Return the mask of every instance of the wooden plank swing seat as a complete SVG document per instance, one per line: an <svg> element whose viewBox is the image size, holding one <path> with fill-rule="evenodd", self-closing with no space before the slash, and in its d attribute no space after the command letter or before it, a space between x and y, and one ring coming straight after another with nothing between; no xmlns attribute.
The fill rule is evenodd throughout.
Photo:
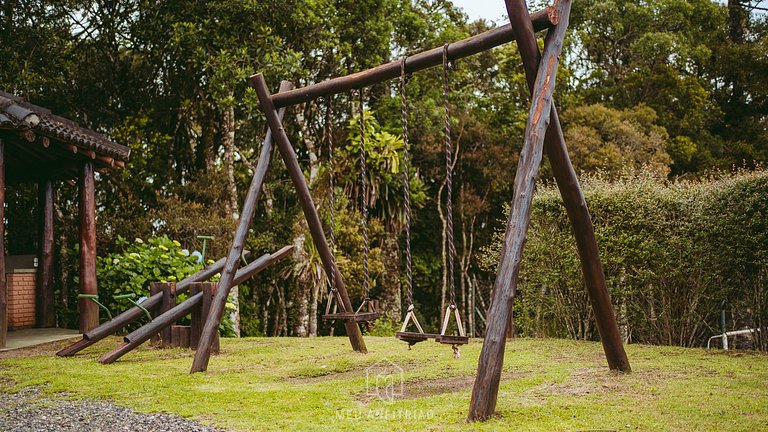
<svg viewBox="0 0 768 432"><path fill-rule="evenodd" d="M339 320L357 322L369 322L374 321L379 318L381 314L378 312L354 312L350 313L344 312L339 313L334 313L321 315L323 320Z"/></svg>
<svg viewBox="0 0 768 432"><path fill-rule="evenodd" d="M425 341L429 339L436 339L440 337L440 334L425 333L418 320L415 314L415 308L413 304L410 304L405 318L401 327L401 330L394 334L397 339L408 343L409 348L417 343ZM419 332L414 332L406 331L408 325L412 320L418 331Z"/></svg>

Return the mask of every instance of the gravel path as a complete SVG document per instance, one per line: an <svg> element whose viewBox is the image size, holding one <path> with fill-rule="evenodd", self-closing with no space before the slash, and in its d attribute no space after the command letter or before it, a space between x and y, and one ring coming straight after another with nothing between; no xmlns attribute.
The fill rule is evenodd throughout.
<svg viewBox="0 0 768 432"><path fill-rule="evenodd" d="M158 431L175 432L206 432L223 430L201 425L196 422L176 416L165 414L141 414L111 403L99 401L73 401L54 399L42 396L40 387L28 387L15 394L0 393L0 431L9 432L40 432L44 431L89 432L133 431L140 432Z"/></svg>

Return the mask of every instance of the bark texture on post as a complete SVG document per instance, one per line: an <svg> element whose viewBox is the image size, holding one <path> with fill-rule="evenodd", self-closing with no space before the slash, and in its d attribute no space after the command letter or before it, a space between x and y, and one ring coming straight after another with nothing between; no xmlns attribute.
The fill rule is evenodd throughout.
<svg viewBox="0 0 768 432"><path fill-rule="evenodd" d="M505 236L493 291L493 297L488 320L486 335L478 364L478 370L473 389L468 420L473 421L486 419L493 415L495 410L506 342L506 332L512 308L512 302L519 272L519 268L530 219L532 197L543 154L543 141L549 122L558 64L564 37L568 24L571 0L559 0L557 7L558 24L546 35L544 52L534 85L533 98L526 127L525 139L518 166L514 184L514 197L506 228Z"/></svg>
<svg viewBox="0 0 768 432"><path fill-rule="evenodd" d="M96 261L96 238L95 215L95 189L94 166L92 161L86 161L81 166L79 182L80 186L80 200L79 204L80 220L80 241L79 282L81 294L97 294ZM80 333L85 333L98 326L99 320L99 308L91 299L83 298L78 300L80 314L79 327Z"/></svg>
<svg viewBox="0 0 768 432"><path fill-rule="evenodd" d="M0 138L0 241L0 258L0 348L4 348L6 345L8 318L8 303L7 282L5 270L5 243L3 239L5 238L4 206L5 202L5 159L4 142Z"/></svg>
<svg viewBox="0 0 768 432"><path fill-rule="evenodd" d="M608 364L610 369L630 372L631 368L622 341L607 286L591 219L585 199L569 157L555 105L553 100L550 125L545 136L544 145L574 233L586 286ZM506 0L507 8L527 77L529 88L533 89L534 82L539 66L540 54L532 26L526 25L530 20L525 0Z"/></svg>
<svg viewBox="0 0 768 432"><path fill-rule="evenodd" d="M294 151L282 125L265 81L261 73L251 77L251 82L258 95L261 109L265 113L270 128L275 136L277 147L285 163L286 167L295 189L315 245L321 258L326 274L335 273L337 288L346 312L355 312L345 287L341 274L333 264L333 260L321 222L311 196L310 192ZM360 329L357 323L350 321L345 321L345 327L353 350L359 352L366 353L367 349Z"/></svg>
<svg viewBox="0 0 768 432"><path fill-rule="evenodd" d="M37 293L36 298L37 308L37 327L47 328L55 326L54 293L54 226L54 216L53 212L54 198L53 181L49 179L40 182L38 186L39 194L39 201L38 208L40 216L40 236L39 265L37 279Z"/></svg>
<svg viewBox="0 0 768 432"><path fill-rule="evenodd" d="M244 248L247 235L254 217L260 193L271 161L272 147L272 133L268 130L264 141L253 177L244 201L240 218L219 283L219 288L212 304L210 318L205 323L190 373L205 371L210 359L212 345L218 333L218 327L224 311L227 297L232 286L239 265L240 257ZM292 84L285 81L281 83L280 91L286 91L292 88ZM281 119L285 111L283 108L276 116Z"/></svg>

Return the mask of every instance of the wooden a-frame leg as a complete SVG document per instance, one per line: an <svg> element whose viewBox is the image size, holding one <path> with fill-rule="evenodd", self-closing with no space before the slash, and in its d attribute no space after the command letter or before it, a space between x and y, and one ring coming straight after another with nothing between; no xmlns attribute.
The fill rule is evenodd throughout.
<svg viewBox="0 0 768 432"><path fill-rule="evenodd" d="M245 244L245 240L254 217L257 203L271 161L272 147L272 133L268 129L253 177L243 205L238 226L233 239L220 279L218 289L211 305L210 314L204 325L198 346L190 373L205 371L211 356L211 349L218 334L218 328L226 304L226 300L234 280ZM281 84L280 91L288 91L293 87L290 82L285 81ZM281 109L279 113L274 113L278 120L283 114L285 109Z"/></svg>
<svg viewBox="0 0 768 432"><path fill-rule="evenodd" d="M610 369L629 372L631 368L622 343L606 282L594 232L593 224L581 188L569 157L558 115L553 100L550 124L544 139L544 147L551 164L556 181L573 228L585 281L600 336L608 363ZM515 30L515 38L522 57L529 87L532 91L539 64L540 55L536 38L529 16L525 0L506 0L506 5L512 26Z"/></svg>
<svg viewBox="0 0 768 432"><path fill-rule="evenodd" d="M478 370L473 389L468 420L485 420L494 414L503 362L507 327L513 304L514 293L519 273L520 262L530 220L532 197L543 154L543 141L550 119L552 100L559 58L569 19L571 0L559 0L557 7L559 22L546 36L544 51L534 85L532 103L527 121L524 144L521 152L514 183L514 197L506 228L505 236L493 291L493 297L488 315L486 334L478 363Z"/></svg>
<svg viewBox="0 0 768 432"><path fill-rule="evenodd" d="M334 266L332 256L316 209L303 173L298 162L297 157L283 128L274 106L272 99L265 81L261 73L251 77L251 83L257 92L262 110L265 114L269 125L274 134L278 149L285 163L304 213L313 241L318 251L327 274L335 271L336 279L336 284L345 312L351 312L355 310L352 305L344 284L342 276ZM367 350L359 325L351 320L344 323L353 350L366 354Z"/></svg>

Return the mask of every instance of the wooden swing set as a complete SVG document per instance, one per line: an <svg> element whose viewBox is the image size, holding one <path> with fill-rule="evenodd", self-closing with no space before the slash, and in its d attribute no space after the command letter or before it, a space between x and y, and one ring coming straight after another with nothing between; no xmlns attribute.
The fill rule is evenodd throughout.
<svg viewBox="0 0 768 432"><path fill-rule="evenodd" d="M201 334L190 373L206 371L230 289L245 276L238 268L249 229L271 159L274 140L295 189L314 243L331 283L324 319L343 321L353 350L363 353L367 352L359 324L379 317L369 296L367 220L367 196L362 192L364 252L364 300L360 307L354 309L333 255L334 231L330 230L330 247L295 152L282 125L282 116L286 107L323 98L328 101L326 127L329 150L333 151L330 136L331 95L358 90L360 123L364 129L363 88L399 77L403 124L406 227L407 312L397 337L411 345L429 339L457 347L468 342L456 304L453 276L454 257L451 192L452 158L450 119L448 109L448 76L451 62L515 40L521 55L532 99L523 145L514 182L514 196L508 220L481 352L468 417L471 421L487 419L494 414L503 362L507 327L510 320L522 253L529 224L533 192L544 151L546 151L573 229L586 285L608 363L610 369L630 372L630 366L620 337L608 291L588 209L568 155L553 98L557 68L568 23L572 0L556 0L554 5L530 15L525 0L506 0L510 23L460 41L384 64L374 68L296 89L288 82L283 81L277 94L271 94L262 74L253 75L249 81L258 94L260 106L269 126L243 207L237 229L227 257L217 267L222 274ZM443 80L445 104L445 154L446 160L448 269L451 297L445 312L440 334L426 334L415 315L410 245L411 215L408 170L408 117L406 83L407 74L443 64ZM112 361L154 334L164 321L145 326L137 337L126 339L126 345L107 356ZM360 168L364 191L366 177L365 146L361 141ZM543 53L539 52L535 31L547 30ZM450 317L455 317L457 334L447 334ZM92 342L84 340L69 351L82 349ZM267 265L284 254L276 254L259 265ZM133 320L142 313L136 310L124 315ZM174 312L168 311L168 319L175 319ZM411 322L417 331L407 331Z"/></svg>

